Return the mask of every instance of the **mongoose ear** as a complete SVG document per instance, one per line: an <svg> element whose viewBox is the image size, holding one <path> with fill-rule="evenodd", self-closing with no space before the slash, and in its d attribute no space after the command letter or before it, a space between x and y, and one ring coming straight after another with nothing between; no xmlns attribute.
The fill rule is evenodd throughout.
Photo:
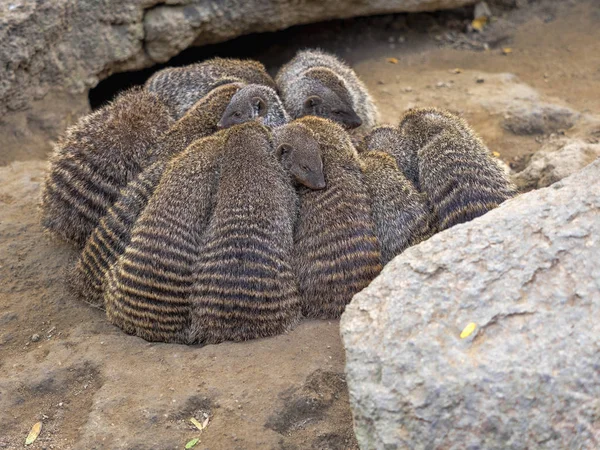
<svg viewBox="0 0 600 450"><path fill-rule="evenodd" d="M252 104L258 116L259 117L263 117L266 115L267 109L265 101L262 98L258 97L254 97L252 100Z"/></svg>
<svg viewBox="0 0 600 450"><path fill-rule="evenodd" d="M282 144L276 149L275 154L278 160L281 160L283 156L288 155L291 151L291 147L287 144Z"/></svg>
<svg viewBox="0 0 600 450"><path fill-rule="evenodd" d="M314 95L307 98L304 103L304 106L309 108L314 107L321 104L322 102L322 98L316 95Z"/></svg>

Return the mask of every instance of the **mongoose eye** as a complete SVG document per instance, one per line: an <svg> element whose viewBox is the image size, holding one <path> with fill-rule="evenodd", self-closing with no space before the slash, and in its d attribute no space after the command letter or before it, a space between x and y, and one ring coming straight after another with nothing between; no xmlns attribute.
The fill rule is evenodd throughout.
<svg viewBox="0 0 600 450"><path fill-rule="evenodd" d="M302 164L301 169L306 172L310 172L311 170L308 166L304 165L303 166Z"/></svg>
<svg viewBox="0 0 600 450"><path fill-rule="evenodd" d="M233 114L235 116L233 117L240 118L241 116L241 112L237 111Z"/></svg>

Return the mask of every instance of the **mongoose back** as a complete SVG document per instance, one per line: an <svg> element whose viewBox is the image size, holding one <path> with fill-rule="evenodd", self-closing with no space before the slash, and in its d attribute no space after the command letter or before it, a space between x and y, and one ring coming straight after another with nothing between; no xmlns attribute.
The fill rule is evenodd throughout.
<svg viewBox="0 0 600 450"><path fill-rule="evenodd" d="M133 226L130 240L124 251L106 275L104 301L108 319L126 332L150 341L190 343L189 332L191 321L189 301L200 239L206 228L213 206L217 186L218 172L225 131L196 141L181 154L175 157L161 179L147 205Z"/></svg>
<svg viewBox="0 0 600 450"><path fill-rule="evenodd" d="M407 180L398 167L394 158L387 153L378 151L369 151L360 154L364 179L370 195L372 212L381 249L382 264L385 264L410 246L414 245L431 236L434 231L432 227L434 220L425 195L419 193L411 182Z"/></svg>
<svg viewBox="0 0 600 450"><path fill-rule="evenodd" d="M50 160L50 170L43 188L41 207L41 223L49 231L81 247L106 211L114 203L121 189L145 167L149 164L149 150L174 122L166 106L153 94L134 88L118 96L113 102L81 119L75 126L71 127L58 143Z"/></svg>
<svg viewBox="0 0 600 450"><path fill-rule="evenodd" d="M257 61L222 58L214 58L202 62L182 67L168 68L161 70L148 79L145 85L146 90L154 93L174 111L175 118L179 118L200 99L217 86L234 82L241 82L245 84L259 84L275 89L276 85L273 80L267 73L264 66Z"/></svg>
<svg viewBox="0 0 600 450"><path fill-rule="evenodd" d="M391 155L396 160L397 166L402 172L408 181L412 183L418 191L419 187L419 180L418 171L417 152L411 147L411 143L401 134L398 128L386 125L374 128L369 134L364 137L357 149L361 153L372 151L383 151Z"/></svg>
<svg viewBox="0 0 600 450"><path fill-rule="evenodd" d="M290 121L289 116L285 110L281 100L274 89L263 85L251 84L244 87L234 95L226 109L219 123L219 128L227 128L234 125L244 123L253 120L257 120L269 127L279 127Z"/></svg>
<svg viewBox="0 0 600 450"><path fill-rule="evenodd" d="M279 88L285 107L293 119L309 115L314 115L332 120L341 124L347 128L357 128L357 132L363 133L374 127L378 120L378 113L374 103L366 87L352 69L335 56L318 50L305 50L299 52L292 60L281 68L276 77L276 82Z"/></svg>
<svg viewBox="0 0 600 450"><path fill-rule="evenodd" d="M80 256L71 279L72 286L81 298L88 302L99 306L103 305L104 282L106 273L124 251L130 240L131 229L151 197L172 157L183 151L195 140L212 134L217 131L217 124L223 112L236 92L240 89L240 84L230 84L216 88L199 101L161 137L153 148L157 161L142 172L124 188L119 197L91 234Z"/></svg>
<svg viewBox="0 0 600 450"><path fill-rule="evenodd" d="M419 184L421 191L428 196L435 215L438 221L437 228L441 231L459 223L465 222L477 217L496 207L504 201L515 196L517 192L502 168L493 158L483 143L463 120L447 112L431 108L429 109L415 109L408 112L400 122L399 129L408 148L416 151L418 164Z"/></svg>
<svg viewBox="0 0 600 450"><path fill-rule="evenodd" d="M203 237L198 262L195 268L196 277L192 299L192 326L193 342L216 343L227 340L239 341L279 334L293 327L300 318L300 304L296 282L291 265L293 245L293 229L297 214L297 196L286 173L273 154L271 136L267 129L254 121L234 128L224 147L216 205L206 233Z"/></svg>
<svg viewBox="0 0 600 450"><path fill-rule="evenodd" d="M320 147L312 131L307 127L299 123L295 122L273 130L275 154L281 164L292 180L292 184L296 187L305 186L310 189L320 190L326 187L325 177L323 170L323 164Z"/></svg>
<svg viewBox="0 0 600 450"><path fill-rule="evenodd" d="M363 179L357 154L348 135L339 125L327 120L315 117L306 117L296 121L312 130L320 146L327 188L322 190L299 189L300 212L295 234L294 265L298 278L303 314L308 317L319 318L338 318L354 294L366 287L381 270L381 255L374 222L371 215L369 195Z"/></svg>

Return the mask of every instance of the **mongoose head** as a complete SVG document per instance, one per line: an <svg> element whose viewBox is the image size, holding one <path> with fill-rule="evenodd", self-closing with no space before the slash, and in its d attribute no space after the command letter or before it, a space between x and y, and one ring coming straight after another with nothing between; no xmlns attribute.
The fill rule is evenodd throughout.
<svg viewBox="0 0 600 450"><path fill-rule="evenodd" d="M326 185L323 168L323 164L320 147L311 130L303 125L298 123L292 123L285 126L278 128L274 132L275 155L285 169L290 175L295 183L308 187L309 189L318 190L324 189Z"/></svg>
<svg viewBox="0 0 600 450"><path fill-rule="evenodd" d="M219 128L227 128L239 124L254 120L258 120L265 125L271 127L275 127L283 125L289 121L289 117L286 112L280 99L274 89L266 86L255 84L250 84L242 88L233 96L222 117L218 124Z"/></svg>
<svg viewBox="0 0 600 450"><path fill-rule="evenodd" d="M363 139L357 149L359 152L378 151L382 151L390 153L401 145L399 131L395 128L391 126L379 126L374 129L367 135Z"/></svg>
<svg viewBox="0 0 600 450"><path fill-rule="evenodd" d="M328 69L315 68L308 71L305 75L304 89L301 89L302 93L302 103L301 116L305 116L312 115L328 119L336 122L348 129L356 128L362 125L362 121L353 108L351 99L348 91L344 85L342 80L332 71Z"/></svg>

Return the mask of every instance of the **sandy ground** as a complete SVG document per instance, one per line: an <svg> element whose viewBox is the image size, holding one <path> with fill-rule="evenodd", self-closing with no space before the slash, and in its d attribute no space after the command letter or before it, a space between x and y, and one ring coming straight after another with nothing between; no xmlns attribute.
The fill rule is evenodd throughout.
<svg viewBox="0 0 600 450"><path fill-rule="evenodd" d="M76 300L66 288L65 272L76 256L72 248L45 235L38 225L36 207L47 163L30 149L24 149L8 166L0 167L0 448L22 448L30 427L40 420L44 424L39 438L29 449L181 449L191 438L200 437L197 449L356 449L344 377L344 353L339 336L338 322L306 321L287 335L240 344L227 343L203 348L150 343L124 334L107 322L102 312ZM514 134L507 125L520 108L530 112L549 105L580 115L600 113L600 8L597 1L557 2L543 1L502 15L481 35L467 36L456 31L464 29L461 14L397 16L296 28L280 34L277 43L263 44L258 37L253 52L272 67L291 55L299 46L316 45L336 51L354 65L373 93L385 122L396 122L406 108L413 106L441 106L464 116L495 152L517 169L554 134L579 133L578 125L567 131L559 124L537 134ZM202 422L208 417L208 427L201 432L188 421L192 416ZM209 51L232 54L235 42ZM107 84L93 95L112 89ZM188 51L179 61L192 57ZM513 49L505 56L502 47ZM397 64L389 62L387 58L397 58Z"/></svg>

